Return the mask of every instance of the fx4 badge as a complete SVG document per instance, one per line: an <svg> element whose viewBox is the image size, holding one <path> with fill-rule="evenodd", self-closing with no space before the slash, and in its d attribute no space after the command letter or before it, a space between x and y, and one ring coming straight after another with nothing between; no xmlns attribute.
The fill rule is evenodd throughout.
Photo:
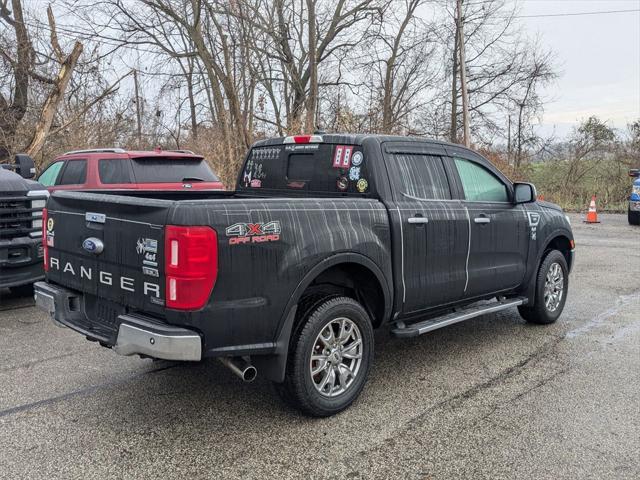
<svg viewBox="0 0 640 480"><path fill-rule="evenodd" d="M537 227L539 223L540 219L540 214L536 212L527 212L528 219L529 225L531 229L531 240L536 240L537 236Z"/></svg>
<svg viewBox="0 0 640 480"><path fill-rule="evenodd" d="M259 243L277 241L280 239L281 229L280 221L271 221L263 223L236 223L226 228L226 236L231 237L228 244L233 245L251 243Z"/></svg>

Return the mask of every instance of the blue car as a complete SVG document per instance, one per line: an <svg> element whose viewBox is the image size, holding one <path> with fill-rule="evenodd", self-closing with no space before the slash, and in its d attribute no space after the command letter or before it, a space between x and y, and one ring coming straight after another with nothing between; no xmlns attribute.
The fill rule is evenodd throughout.
<svg viewBox="0 0 640 480"><path fill-rule="evenodd" d="M629 198L628 215L628 221L630 225L640 225L640 169L633 169L629 171L629 176L635 177L632 188L631 194Z"/></svg>

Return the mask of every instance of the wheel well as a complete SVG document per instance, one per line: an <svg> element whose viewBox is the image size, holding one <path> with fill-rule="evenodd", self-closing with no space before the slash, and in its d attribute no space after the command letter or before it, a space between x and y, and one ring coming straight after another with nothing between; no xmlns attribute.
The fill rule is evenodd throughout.
<svg viewBox="0 0 640 480"><path fill-rule="evenodd" d="M570 270L571 268L571 254L570 256L571 247L570 240L565 236L557 236L550 241L545 250L544 258L549 251L553 250L557 250L561 252L565 258L565 259Z"/></svg>
<svg viewBox="0 0 640 480"><path fill-rule="evenodd" d="M372 320L373 327L377 328L382 323L385 307L384 293L380 284L374 273L366 267L357 263L344 263L330 267L319 274L304 291L298 304L307 306L306 310L318 303L319 299L337 295L343 295L354 299L362 304ZM298 313L304 315L305 310Z"/></svg>

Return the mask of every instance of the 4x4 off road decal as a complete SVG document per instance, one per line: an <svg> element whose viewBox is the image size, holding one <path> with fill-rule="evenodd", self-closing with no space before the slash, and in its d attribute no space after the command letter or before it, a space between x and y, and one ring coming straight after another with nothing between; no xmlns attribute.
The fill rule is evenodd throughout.
<svg viewBox="0 0 640 480"><path fill-rule="evenodd" d="M277 241L280 239L281 229L280 221L271 221L263 223L236 223L226 228L226 236L231 237L228 244L233 245L251 243L259 243Z"/></svg>
<svg viewBox="0 0 640 480"><path fill-rule="evenodd" d="M333 164L333 168L349 168L351 165L351 157L353 149L353 146L338 145L335 149Z"/></svg>

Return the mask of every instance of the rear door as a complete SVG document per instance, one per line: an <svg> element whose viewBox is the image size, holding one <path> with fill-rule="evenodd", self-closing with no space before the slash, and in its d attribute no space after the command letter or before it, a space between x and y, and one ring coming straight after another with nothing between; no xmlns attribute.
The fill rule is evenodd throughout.
<svg viewBox="0 0 640 480"><path fill-rule="evenodd" d="M464 296L471 298L514 288L520 284L524 276L529 244L527 216L522 207L512 203L510 184L483 159L462 152L456 153L448 160L458 183L461 197L468 212L470 223L469 257L468 264L468 284Z"/></svg>
<svg viewBox="0 0 640 480"><path fill-rule="evenodd" d="M399 217L402 255L401 274L402 314L410 314L456 301L462 298L466 279L465 266L468 243L468 220L460 201L452 198L449 182L443 163L444 149L438 146L414 144L408 145L390 143L385 145L385 161L394 189L395 205L390 206L391 214Z"/></svg>

